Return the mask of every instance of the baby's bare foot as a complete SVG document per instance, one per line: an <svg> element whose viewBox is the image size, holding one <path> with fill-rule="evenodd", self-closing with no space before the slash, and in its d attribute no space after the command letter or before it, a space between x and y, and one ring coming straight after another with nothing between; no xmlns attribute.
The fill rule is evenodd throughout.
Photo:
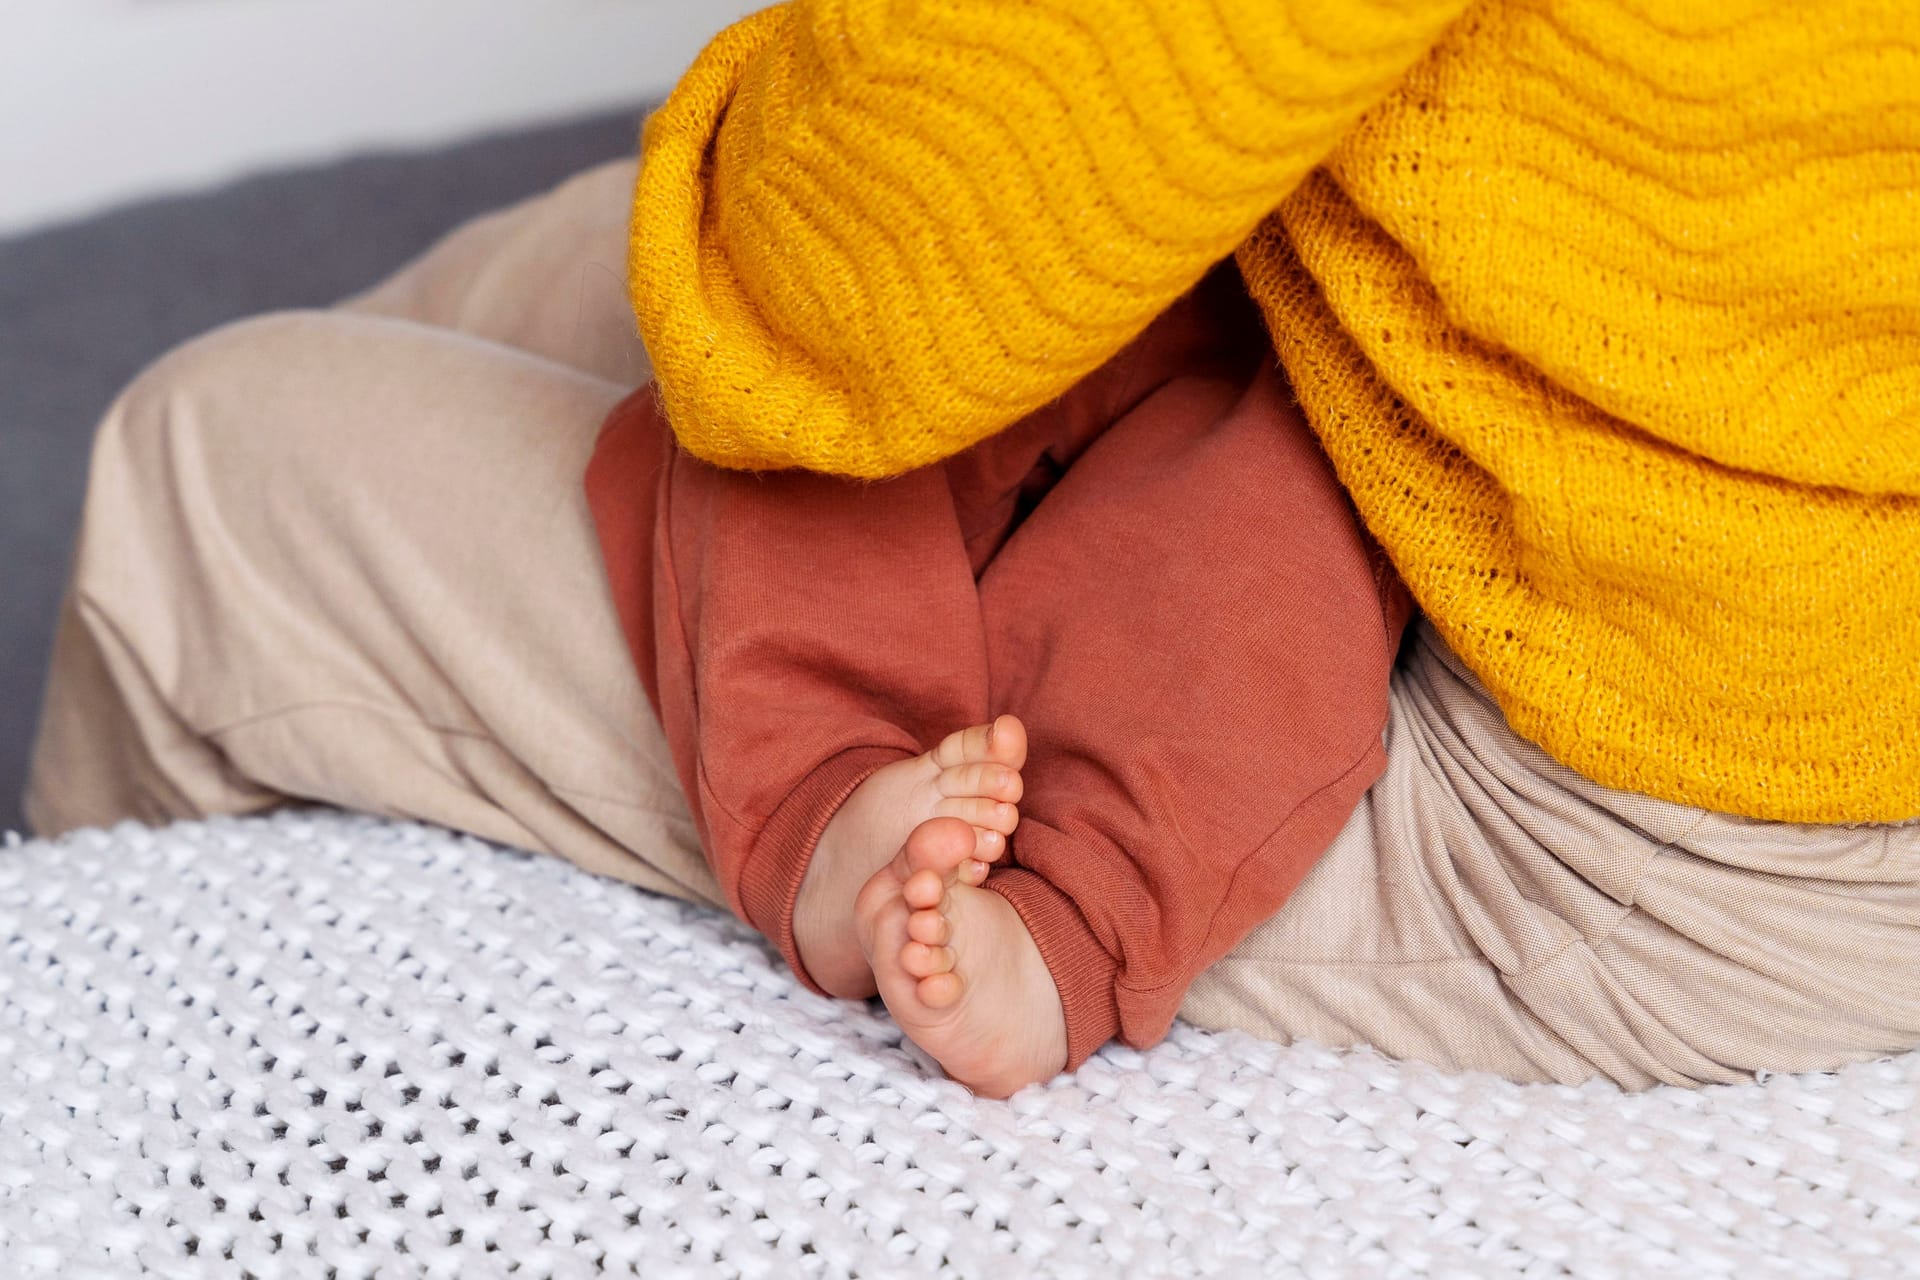
<svg viewBox="0 0 1920 1280"><path fill-rule="evenodd" d="M986 1097L1004 1098L1028 1084L1049 1079L1064 1069L1067 1050L1065 1019L1057 988L1025 924L1004 897L970 883L959 873L969 858L970 833L957 822L937 818L916 827L897 856L869 879L856 904L859 937L884 1002L906 1033L954 1079Z"/></svg>
<svg viewBox="0 0 1920 1280"><path fill-rule="evenodd" d="M796 901L794 922L796 947L809 975L822 989L838 997L863 998L876 994L875 980L854 930L854 900L871 876L896 856L915 827L940 816L966 823L972 841L957 863L956 875L974 885L985 879L988 865L1003 856L1017 824L1027 746L1025 727L1015 715L1001 715L992 722L952 733L931 752L882 767L864 780L839 808L819 839Z"/></svg>

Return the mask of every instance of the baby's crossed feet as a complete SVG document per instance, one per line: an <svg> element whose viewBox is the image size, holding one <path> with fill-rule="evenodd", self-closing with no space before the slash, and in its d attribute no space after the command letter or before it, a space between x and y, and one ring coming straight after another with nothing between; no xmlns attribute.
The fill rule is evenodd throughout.
<svg viewBox="0 0 1920 1280"><path fill-rule="evenodd" d="M840 997L863 998L876 994L876 981L854 930L854 901L868 880L900 852L913 830L933 818L949 819L968 834L953 873L965 883L977 885L985 879L989 865L1003 856L1017 824L1027 746L1025 728L1017 717L1002 714L992 722L955 731L930 752L884 766L865 779L840 806L818 840L795 905L795 944L807 972L823 990Z"/></svg>
<svg viewBox="0 0 1920 1280"><path fill-rule="evenodd" d="M1028 929L1008 901L962 873L970 860L971 831L955 820L938 817L915 827L896 857L867 880L855 904L859 939L884 1002L906 1033L956 1080L982 1095L1003 1099L1030 1083L1049 1079L1065 1068L1067 1049L1064 1013L1056 986Z"/></svg>

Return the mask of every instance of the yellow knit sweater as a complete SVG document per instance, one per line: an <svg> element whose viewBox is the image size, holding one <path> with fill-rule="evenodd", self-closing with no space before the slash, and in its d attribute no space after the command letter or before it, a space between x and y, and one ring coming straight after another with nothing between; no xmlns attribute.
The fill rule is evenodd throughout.
<svg viewBox="0 0 1920 1280"><path fill-rule="evenodd" d="M1518 731L1600 783L1739 814L1804 821L1896 820L1920 815L1920 7L1911 0L992 0L797 0L743 22L716 40L649 124L634 214L633 297L670 420L687 449L720 465L883 477L947 457L1053 398L1102 362L1220 258L1235 251L1303 406L1363 515L1446 640L1486 684Z"/></svg>

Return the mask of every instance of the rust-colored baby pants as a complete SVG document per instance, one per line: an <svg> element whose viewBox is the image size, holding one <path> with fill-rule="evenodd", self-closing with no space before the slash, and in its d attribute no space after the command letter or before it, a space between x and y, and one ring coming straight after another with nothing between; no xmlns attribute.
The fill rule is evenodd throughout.
<svg viewBox="0 0 1920 1280"><path fill-rule="evenodd" d="M1163 1036L1194 979L1279 907L1328 847L1382 767L1389 678L1409 608L1404 590L1362 528L1290 393L1236 273L1225 266L1069 395L948 462L876 484L794 472L758 474L722 471L677 449L649 387L628 398L609 416L586 480L619 615L660 718L711 864L734 910L773 940L804 979L791 928L794 902L816 840L839 804L875 768L928 750L950 731L1010 712L1024 720L1031 740L1019 829L986 884L1017 908L1054 977L1067 1015L1070 1066L1115 1036L1142 1046Z"/></svg>

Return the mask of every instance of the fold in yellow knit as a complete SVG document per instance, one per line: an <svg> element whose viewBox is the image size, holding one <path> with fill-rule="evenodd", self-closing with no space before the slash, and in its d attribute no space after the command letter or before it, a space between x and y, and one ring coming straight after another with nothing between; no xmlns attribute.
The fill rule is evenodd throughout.
<svg viewBox="0 0 1920 1280"><path fill-rule="evenodd" d="M1920 5L1888 0L1406 3L804 0L748 19L715 42L649 125L634 217L632 290L669 417L686 448L720 465L882 477L947 457L1057 395L1109 356L1219 258L1235 251L1303 405L1358 506L1430 617L1524 735L1597 782L1724 811L1796 821L1884 821L1920 816Z"/></svg>

